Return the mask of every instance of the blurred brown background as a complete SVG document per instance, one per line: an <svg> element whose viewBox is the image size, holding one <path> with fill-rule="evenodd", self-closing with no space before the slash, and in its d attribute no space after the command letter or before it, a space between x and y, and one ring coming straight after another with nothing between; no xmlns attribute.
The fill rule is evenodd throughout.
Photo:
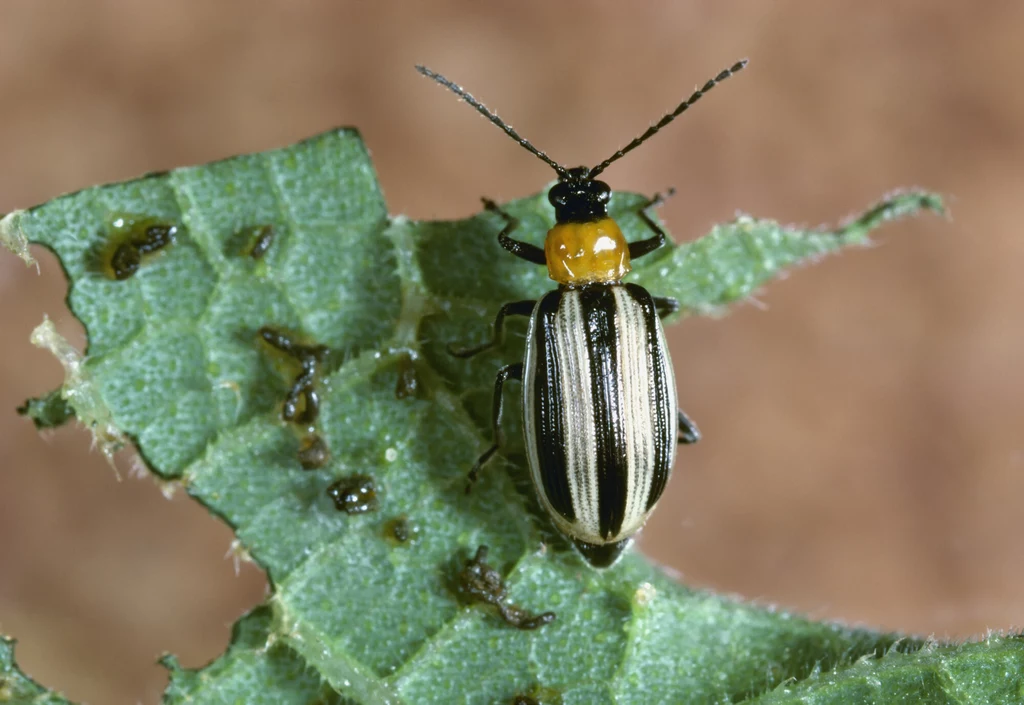
<svg viewBox="0 0 1024 705"><path fill-rule="evenodd" d="M855 251L795 274L721 320L687 320L670 331L684 406L700 423L706 440L683 453L668 495L643 536L643 547L694 584L794 608L812 615L925 634L962 637L1024 623L1024 564L1019 557L1024 460L1024 330L1021 325L1024 259L1024 93L1022 89L1024 3L945 1L558 3L175 2L7 0L0 8L0 212L31 205L82 186L284 145L335 125L358 125L373 152L391 211L419 218L459 218L475 211L481 194L504 200L535 192L553 177L547 168L411 69L420 61L461 81L557 159L570 165L602 159L721 68L746 55L752 64L659 138L607 172L613 187L650 193L673 184L680 192L661 212L678 240L694 238L738 211L811 225L836 221L897 186L922 185L952 196L953 222L930 218L886 227L873 250ZM153 660L165 649L195 667L221 652L232 620L263 597L263 578L251 565L233 573L227 529L182 497L167 502L152 481L116 478L79 429L40 438L13 408L61 381L59 366L27 342L45 312L81 342L81 332L63 309L64 281L51 256L42 256L42 277L6 255L0 263L0 627L20 639L20 660L41 681L91 703L157 702L165 678Z"/></svg>

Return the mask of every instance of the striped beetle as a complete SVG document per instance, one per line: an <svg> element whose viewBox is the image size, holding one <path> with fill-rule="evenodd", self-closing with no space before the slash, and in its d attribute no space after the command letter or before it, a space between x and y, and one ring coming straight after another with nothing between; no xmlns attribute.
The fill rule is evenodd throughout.
<svg viewBox="0 0 1024 705"><path fill-rule="evenodd" d="M503 385L510 379L521 380L525 443L532 480L541 504L558 530L569 538L592 567L603 568L612 565L651 513L666 484L673 465L676 443L694 443L701 437L695 424L677 407L674 375L660 319L679 309L675 299L653 296L639 285L621 281L630 270L630 262L663 246L667 237L647 212L662 201L659 195L643 204L636 213L654 235L628 244L617 224L606 212L612 189L595 177L679 116L714 86L745 67L745 59L718 74L650 128L595 167L566 168L548 157L457 84L420 65L416 70L456 94L522 146L554 169L559 179L547 194L557 216L542 248L510 237L518 222L486 198L483 205L501 217L505 225L497 237L501 246L519 258L545 266L558 287L538 300L517 301L503 305L496 316L491 340L474 347L449 351L460 358L472 356L501 343L504 318L511 316L530 316L524 362L504 366L496 377L492 411L493 443L480 457L469 473L470 486L499 445Z"/></svg>

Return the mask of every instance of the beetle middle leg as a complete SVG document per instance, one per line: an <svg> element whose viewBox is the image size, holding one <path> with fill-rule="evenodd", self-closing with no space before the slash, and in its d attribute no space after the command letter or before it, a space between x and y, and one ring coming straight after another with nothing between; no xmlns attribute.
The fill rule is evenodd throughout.
<svg viewBox="0 0 1024 705"><path fill-rule="evenodd" d="M654 221L647 212L652 208L657 207L674 194L675 190L670 188L665 194L658 193L637 209L636 213L654 234L652 237L628 244L630 259L635 260L661 247L667 240L665 233Z"/></svg>
<svg viewBox="0 0 1024 705"><path fill-rule="evenodd" d="M681 444L692 444L698 442L701 438L701 434L695 423L681 410L678 410L678 426L679 434L678 442Z"/></svg>
<svg viewBox="0 0 1024 705"><path fill-rule="evenodd" d="M482 466L497 452L500 442L500 423L502 408L502 395L504 383L509 379L522 380L523 370L523 363L514 363L501 368L496 376L492 406L492 425L493 443L479 458L470 470L467 479L466 493L469 493L473 485L477 480Z"/></svg>
<svg viewBox="0 0 1024 705"><path fill-rule="evenodd" d="M505 304L500 309L495 319L491 340L476 346L465 348L454 348L449 344L447 350L453 356L461 358L469 358L501 343L503 338L503 324L506 316L530 316L536 303L532 300L523 300Z"/></svg>
<svg viewBox="0 0 1024 705"><path fill-rule="evenodd" d="M506 224L498 236L499 245L514 255L531 263L545 265L546 261L544 250L534 245L510 237L511 233L518 227L518 221L499 207L496 203L484 197L482 201L486 210L496 213L501 216Z"/></svg>

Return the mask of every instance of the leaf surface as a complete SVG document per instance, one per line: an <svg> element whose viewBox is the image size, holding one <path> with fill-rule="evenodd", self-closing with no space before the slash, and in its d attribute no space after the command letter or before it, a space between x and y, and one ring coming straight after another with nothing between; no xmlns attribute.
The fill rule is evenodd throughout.
<svg viewBox="0 0 1024 705"><path fill-rule="evenodd" d="M283 149L81 191L2 219L5 241L41 243L56 253L69 278L69 306L86 327L89 345L83 360L65 351L69 378L59 394L82 422L131 439L154 474L176 483L233 527L244 550L267 571L274 590L269 602L238 623L230 650L202 671L186 671L167 658L172 677L165 702L495 703L532 693L543 702L582 703L737 702L821 689L822 674L895 673L889 664L923 648L924 642L823 623L685 588L632 552L606 572L593 571L550 527L530 488L514 413L506 414L506 448L467 496L464 474L488 443L490 397L497 368L522 356L523 324L510 325L504 346L468 361L451 357L445 344L484 341L497 308L507 301L535 298L552 287L543 269L508 256L495 242L501 219L489 213L456 222L416 222L388 215L366 150L354 130L336 130ZM632 277L656 295L678 297L685 313L708 313L744 298L787 269L850 245L866 244L869 231L887 219L942 207L933 194L898 193L836 231L806 231L744 216L687 245L666 247L638 262ZM530 633L505 625L492 607L459 600L458 573L480 544L491 547L487 562L505 576L511 602L533 613L555 611L557 621ZM282 404L314 349L319 415L301 424L282 421ZM554 216L543 194L505 205L521 224L516 236L539 245ZM357 476L372 478L377 493L373 512L339 512L327 489ZM646 237L637 194L616 194L610 207L630 241ZM1004 665L1024 659L1016 639L973 647ZM26 414L50 426L66 416L53 396L27 404ZM304 470L299 456L315 435L329 451L323 466ZM950 653L946 665L974 663L956 648L928 645L928 654ZM288 337L291 354L266 343L266 328ZM137 269L119 268L135 247ZM935 691L945 693L955 681L939 679ZM400 521L410 540L394 539ZM48 333L48 348L64 350Z"/></svg>

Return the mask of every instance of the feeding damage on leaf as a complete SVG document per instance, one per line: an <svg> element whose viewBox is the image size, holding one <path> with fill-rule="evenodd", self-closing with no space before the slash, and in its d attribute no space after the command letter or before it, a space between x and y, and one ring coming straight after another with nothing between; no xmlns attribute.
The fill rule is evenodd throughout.
<svg viewBox="0 0 1024 705"><path fill-rule="evenodd" d="M15 640L0 634L0 703L43 705L71 705L68 701L58 694L48 690L20 671L15 661L14 654Z"/></svg>

